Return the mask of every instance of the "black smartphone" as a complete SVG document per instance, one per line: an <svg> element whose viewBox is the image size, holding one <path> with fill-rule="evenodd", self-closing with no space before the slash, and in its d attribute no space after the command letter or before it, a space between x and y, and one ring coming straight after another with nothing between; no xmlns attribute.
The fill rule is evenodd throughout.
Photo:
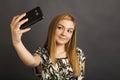
<svg viewBox="0 0 120 80"><path fill-rule="evenodd" d="M26 11L26 16L21 19L22 20L28 18L28 21L25 23L21 25L20 29L24 29L31 26L32 25L38 22L39 21L40 21L44 18L41 8L38 6L36 7L31 10L27 12Z"/></svg>

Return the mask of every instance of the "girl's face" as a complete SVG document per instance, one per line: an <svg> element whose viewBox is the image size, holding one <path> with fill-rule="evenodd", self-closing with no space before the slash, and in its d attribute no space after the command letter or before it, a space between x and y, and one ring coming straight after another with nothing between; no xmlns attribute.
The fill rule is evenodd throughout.
<svg viewBox="0 0 120 80"><path fill-rule="evenodd" d="M71 38L74 31L74 23L72 21L68 20L60 20L57 25L56 28L55 34L56 44L59 45L65 45Z"/></svg>

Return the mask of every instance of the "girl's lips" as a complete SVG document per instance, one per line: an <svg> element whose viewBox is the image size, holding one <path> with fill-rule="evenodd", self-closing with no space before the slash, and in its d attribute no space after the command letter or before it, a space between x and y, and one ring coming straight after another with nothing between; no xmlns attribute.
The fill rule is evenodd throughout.
<svg viewBox="0 0 120 80"><path fill-rule="evenodd" d="M62 40L66 40L66 38L62 37L58 37Z"/></svg>

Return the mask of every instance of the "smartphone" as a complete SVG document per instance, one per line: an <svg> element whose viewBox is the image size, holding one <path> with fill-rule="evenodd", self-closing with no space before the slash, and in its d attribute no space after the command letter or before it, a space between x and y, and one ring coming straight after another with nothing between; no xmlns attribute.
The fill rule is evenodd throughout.
<svg viewBox="0 0 120 80"><path fill-rule="evenodd" d="M31 10L27 12L26 11L26 16L21 19L22 20L28 18L28 21L25 23L21 25L20 29L24 29L31 26L32 25L38 22L39 21L40 21L44 18L41 8L38 6L36 7Z"/></svg>

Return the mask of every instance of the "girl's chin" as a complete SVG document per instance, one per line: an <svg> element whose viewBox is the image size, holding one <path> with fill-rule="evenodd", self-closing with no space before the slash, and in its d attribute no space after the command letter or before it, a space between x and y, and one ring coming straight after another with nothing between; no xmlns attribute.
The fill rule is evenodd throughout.
<svg viewBox="0 0 120 80"><path fill-rule="evenodd" d="M65 42L57 42L58 45L65 45L67 43Z"/></svg>

